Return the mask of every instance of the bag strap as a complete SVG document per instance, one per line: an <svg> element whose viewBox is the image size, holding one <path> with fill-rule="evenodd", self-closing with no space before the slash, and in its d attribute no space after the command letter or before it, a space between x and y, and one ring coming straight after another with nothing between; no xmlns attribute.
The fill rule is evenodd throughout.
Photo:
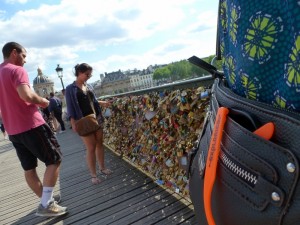
<svg viewBox="0 0 300 225"><path fill-rule="evenodd" d="M215 223L212 212L211 203L211 199L213 187L216 177L216 173L219 155L220 154L221 144L222 137L225 124L229 111L228 109L224 107L220 107L218 110L212 134L208 153L205 167L204 188L203 197L204 195L204 208L207 221L209 225L215 225Z"/></svg>
<svg viewBox="0 0 300 225"><path fill-rule="evenodd" d="M220 33L221 25L220 27L221 15L221 0L219 1L218 10L218 15L217 28L216 45L216 58L217 60L221 60L222 59L221 52L221 46Z"/></svg>
<svg viewBox="0 0 300 225"><path fill-rule="evenodd" d="M95 111L93 102L88 91L92 92L88 89L87 94L87 96L88 98L93 111L93 112L95 115L96 117L96 112Z"/></svg>
<svg viewBox="0 0 300 225"><path fill-rule="evenodd" d="M188 57L188 61L197 66L207 71L211 74L213 78L218 78L222 79L224 76L223 72L218 71L216 67L197 57L198 56L193 56L189 58Z"/></svg>

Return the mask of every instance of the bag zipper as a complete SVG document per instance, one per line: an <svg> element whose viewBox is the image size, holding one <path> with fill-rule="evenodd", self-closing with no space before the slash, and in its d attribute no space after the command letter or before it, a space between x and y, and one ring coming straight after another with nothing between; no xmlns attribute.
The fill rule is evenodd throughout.
<svg viewBox="0 0 300 225"><path fill-rule="evenodd" d="M254 188L258 180L258 174L252 171L251 171L243 166L227 154L223 151L221 149L220 157L221 163L229 170L234 174L240 179L245 182L249 185Z"/></svg>

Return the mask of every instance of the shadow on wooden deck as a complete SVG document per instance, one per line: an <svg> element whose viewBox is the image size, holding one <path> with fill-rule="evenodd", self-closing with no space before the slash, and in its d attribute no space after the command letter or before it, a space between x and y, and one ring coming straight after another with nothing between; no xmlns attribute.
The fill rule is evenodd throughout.
<svg viewBox="0 0 300 225"><path fill-rule="evenodd" d="M91 182L85 160L85 153L84 146L80 138L70 130L57 136L64 156L60 172L60 176L55 189L55 193L60 193L62 197L61 206L67 206L69 212L67 215L55 218L47 218L35 216L35 211L39 203L39 200L28 187L24 179L23 172L12 145L9 141L0 141L0 224L26 225L45 224L45 225L56 224L64 225L69 224L73 225L78 224L82 225L91 224L99 225L106 224L116 224L120 225L133 224L197 224L191 204L183 199L157 185L152 179L107 149L105 155L106 165L115 172L109 176L101 176L103 182L99 185L92 185ZM43 164L39 162L39 172L41 178L45 168Z"/></svg>

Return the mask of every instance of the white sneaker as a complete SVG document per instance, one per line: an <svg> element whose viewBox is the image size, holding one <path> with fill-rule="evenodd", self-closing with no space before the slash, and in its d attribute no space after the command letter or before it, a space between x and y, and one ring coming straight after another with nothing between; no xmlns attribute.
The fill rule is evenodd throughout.
<svg viewBox="0 0 300 225"><path fill-rule="evenodd" d="M50 202L46 209L40 204L37 209L36 214L37 216L41 216L52 217L63 215L67 213L67 207L63 207L59 205L54 201Z"/></svg>
<svg viewBox="0 0 300 225"><path fill-rule="evenodd" d="M65 130L60 130L58 133L60 134L65 132Z"/></svg>

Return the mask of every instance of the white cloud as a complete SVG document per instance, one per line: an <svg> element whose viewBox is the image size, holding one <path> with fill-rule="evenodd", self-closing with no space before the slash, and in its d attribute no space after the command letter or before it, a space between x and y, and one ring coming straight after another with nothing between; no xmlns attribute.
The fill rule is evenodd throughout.
<svg viewBox="0 0 300 225"><path fill-rule="evenodd" d="M24 4L28 2L30 0L5 0L5 3L9 4L13 4L17 3Z"/></svg>
<svg viewBox="0 0 300 225"><path fill-rule="evenodd" d="M109 72L116 70L139 69L143 69L152 64L168 63L187 58L193 55L206 56L215 53L215 43L217 4L209 10L201 11L200 5L213 4L208 0L199 1L189 0L166 0L162 1L156 0L149 1L129 0L111 0L107 1L89 0L82 1L62 0L60 4L42 5L25 10L21 7L16 13L0 12L0 14L11 17L4 19L0 16L0 30L10 31L1 33L0 44L13 40L21 43L27 50L27 68L32 80L36 76L38 65L49 78L55 79L55 85L61 87L55 71L58 62L64 69L64 78L67 82L74 79L73 68L76 63L89 62L94 68L94 80L98 79L100 73ZM9 1L12 3L17 1Z"/></svg>

